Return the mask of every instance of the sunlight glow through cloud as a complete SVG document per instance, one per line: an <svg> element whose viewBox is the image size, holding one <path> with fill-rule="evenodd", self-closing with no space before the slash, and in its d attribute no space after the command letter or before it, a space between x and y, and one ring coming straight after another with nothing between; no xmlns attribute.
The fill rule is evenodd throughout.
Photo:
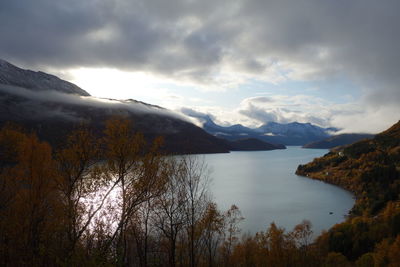
<svg viewBox="0 0 400 267"><path fill-rule="evenodd" d="M94 96L99 97L122 99L139 98L144 95L150 97L160 95L160 90L163 91L161 87L162 80L153 75L143 72L127 72L115 69L103 68L99 69L93 68L81 68L70 70L70 74L72 75L74 83L88 91Z"/></svg>

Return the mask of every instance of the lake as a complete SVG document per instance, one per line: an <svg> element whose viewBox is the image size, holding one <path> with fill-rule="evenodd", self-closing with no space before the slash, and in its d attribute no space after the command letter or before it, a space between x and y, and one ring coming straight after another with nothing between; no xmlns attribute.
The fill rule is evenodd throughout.
<svg viewBox="0 0 400 267"><path fill-rule="evenodd" d="M233 203L239 207L245 220L241 223L242 233L254 233L258 231L265 231L271 222L275 222L279 226L290 230L304 219L310 220L313 226L314 236L319 234L323 229L327 230L336 223L343 221L354 204L354 199L352 194L338 187L319 181L295 175L296 170L298 165L310 162L313 158L322 156L329 151L325 149L303 149L299 147L289 147L285 150L280 150L253 152L232 152L228 154L214 154L204 155L204 159L211 171L211 184L210 188L215 201L221 210L227 210Z"/></svg>

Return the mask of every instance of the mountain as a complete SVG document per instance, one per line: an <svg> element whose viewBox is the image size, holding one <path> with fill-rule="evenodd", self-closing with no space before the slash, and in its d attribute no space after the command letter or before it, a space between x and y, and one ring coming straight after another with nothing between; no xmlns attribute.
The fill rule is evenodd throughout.
<svg viewBox="0 0 400 267"><path fill-rule="evenodd" d="M53 91L70 94L74 94L82 96L90 96L90 94L84 90L80 88L74 84L63 80L53 75L47 74L41 71L37 72L29 70L25 70L17 67L6 61L0 59L0 84L20 87L34 91Z"/></svg>
<svg viewBox="0 0 400 267"><path fill-rule="evenodd" d="M303 146L303 148L327 149L329 149L340 146L347 145L354 143L363 139L370 139L374 137L374 135L370 134L339 134L341 135L336 135L323 140L318 141L309 143Z"/></svg>
<svg viewBox="0 0 400 267"><path fill-rule="evenodd" d="M230 126L221 126L214 123L210 116L206 116L202 118L203 120L203 129L209 133L217 136L220 135L221 137L225 136L229 137L231 135L241 135L243 136L252 134L255 132L251 129L246 127L239 124L234 125Z"/></svg>
<svg viewBox="0 0 400 267"><path fill-rule="evenodd" d="M318 158L307 164L298 166L296 174L338 185L354 193L356 197L356 203L346 221L333 227L318 240L325 240L327 245L323 248L331 252L341 253L351 260L355 260L380 250L390 250L383 246L393 244L392 240L400 240L400 121L390 128L371 139L366 139L330 152L322 157ZM399 247L395 247L393 251L398 255Z"/></svg>
<svg viewBox="0 0 400 267"><path fill-rule="evenodd" d="M171 153L207 153L230 152L225 143L171 111L135 100L127 100L99 99L91 96L85 91L72 83L62 80L55 76L44 73L21 69L1 59L0 64L0 126L10 122L18 124L29 130L37 132L38 136L54 145L60 144L71 130L82 123L89 125L96 134L101 135L105 120L114 116L122 116L130 118L133 122L133 129L142 132L149 141L158 136L163 136L165 140L164 150Z"/></svg>
<svg viewBox="0 0 400 267"><path fill-rule="evenodd" d="M237 140L245 138L254 138L262 140L262 141L274 144L295 145L303 145L315 141L327 138L331 136L331 132L338 131L334 128L324 128L308 123L301 123L295 122L284 124L273 122L269 122L255 129L249 128L239 124L228 126L221 126L215 123L209 115L195 113L187 110L183 110L183 113L199 120L202 124L203 129L209 133L215 136L229 140Z"/></svg>
<svg viewBox="0 0 400 267"><path fill-rule="evenodd" d="M281 149L285 149L287 148L283 145L277 145L265 142L255 138L244 138L246 139L241 139L233 141L226 140L225 142L231 151L261 151L272 150Z"/></svg>
<svg viewBox="0 0 400 267"><path fill-rule="evenodd" d="M308 123L303 123L295 122L284 124L279 123L275 122L269 122L256 129L255 130L259 133L267 136L268 140L277 140L274 142L279 142L290 145L300 145L311 141L312 140L318 140L330 136L330 132L337 131L337 129L331 128L324 128Z"/></svg>
<svg viewBox="0 0 400 267"><path fill-rule="evenodd" d="M366 196L366 188L362 187L373 180L378 183L389 183L396 182L393 179L399 178L398 184L391 189L397 188L400 194L400 121L388 129L371 139L365 139L349 145L341 147L330 152L324 156L316 159L312 162L305 165L300 165L297 170L297 174L315 178L343 186L363 198ZM390 189L386 184L384 189L386 192L382 195L378 197L380 198L387 193ZM393 195L393 197L400 197L400 196Z"/></svg>

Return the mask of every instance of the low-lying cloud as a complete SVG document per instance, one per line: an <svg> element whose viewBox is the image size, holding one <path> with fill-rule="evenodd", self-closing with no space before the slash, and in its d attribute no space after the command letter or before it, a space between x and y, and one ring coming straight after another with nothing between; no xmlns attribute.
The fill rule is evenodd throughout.
<svg viewBox="0 0 400 267"><path fill-rule="evenodd" d="M183 120L187 120L187 118L175 112L155 106L132 100L119 100L99 98L88 96L81 96L72 94L68 94L52 91L34 91L19 87L1 84L0 85L0 93L4 93L19 96L27 100L25 104L33 105L32 109L38 111L43 110L44 106L54 103L97 108L112 110L119 110L123 112L131 112L137 114L153 114L171 117ZM60 116L69 120L78 120L82 119L70 109L66 110L61 106L53 106L46 108L46 112L39 115L46 117L56 117Z"/></svg>
<svg viewBox="0 0 400 267"><path fill-rule="evenodd" d="M339 129L338 134L343 133L370 133L375 134L385 129L390 126L387 122L398 120L398 115L397 108L389 105L386 107L365 107L355 103L339 104L330 102L320 98L302 95L294 96L289 96L280 95L268 97L268 101L260 101L259 97L245 98L235 110L230 110L220 111L216 117L212 110L191 108L183 108L179 111L192 118L197 118L200 122L204 122L206 118L211 118L216 122L223 125L227 125L226 121L230 121L229 125L240 123L253 129L269 122L289 123L293 122L310 123L322 127L334 127ZM383 117L388 120L382 119Z"/></svg>

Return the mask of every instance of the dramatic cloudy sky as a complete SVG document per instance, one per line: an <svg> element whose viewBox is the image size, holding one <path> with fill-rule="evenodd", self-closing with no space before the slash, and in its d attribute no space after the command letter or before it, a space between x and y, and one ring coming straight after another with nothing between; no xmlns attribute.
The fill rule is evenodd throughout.
<svg viewBox="0 0 400 267"><path fill-rule="evenodd" d="M377 132L400 120L400 51L400 0L212 0L0 0L0 57L22 67L49 72L76 83L94 96L117 98L132 98L178 110L183 109L212 114L217 121L225 124L242 123L248 126L255 126L268 121L289 122L294 121L309 122L323 126L336 126L352 132Z"/></svg>

